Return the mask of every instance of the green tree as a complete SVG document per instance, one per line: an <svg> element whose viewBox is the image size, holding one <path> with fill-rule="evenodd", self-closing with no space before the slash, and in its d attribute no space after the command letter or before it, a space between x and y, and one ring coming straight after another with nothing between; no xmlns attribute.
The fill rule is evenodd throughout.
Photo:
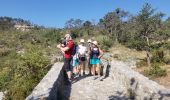
<svg viewBox="0 0 170 100"><path fill-rule="evenodd" d="M147 51L147 58L148 66L151 66L150 61L151 57L150 56L150 43L151 39L154 40L154 36L156 36L156 34L155 34L160 26L161 26L161 19L164 15L164 14L160 12L161 13L155 13L155 9L152 9L151 5L147 3L143 6L143 7L141 11L139 13L135 18L136 26L137 26L136 29L138 33L136 34L138 34L138 38L137 39L141 40L146 44L144 49Z"/></svg>
<svg viewBox="0 0 170 100"><path fill-rule="evenodd" d="M84 28L87 32L88 35L90 35L90 32L93 28L93 26L91 22L89 21L85 21L83 24Z"/></svg>
<svg viewBox="0 0 170 100"><path fill-rule="evenodd" d="M121 26L124 18L127 17L128 13L129 12L124 12L126 11L119 9L121 8L117 8L117 9L114 10L116 11L110 12L104 16L104 18L100 20L100 24L101 22L104 26L109 32L112 37L114 35L116 43L117 41L118 43L118 33L120 33Z"/></svg>

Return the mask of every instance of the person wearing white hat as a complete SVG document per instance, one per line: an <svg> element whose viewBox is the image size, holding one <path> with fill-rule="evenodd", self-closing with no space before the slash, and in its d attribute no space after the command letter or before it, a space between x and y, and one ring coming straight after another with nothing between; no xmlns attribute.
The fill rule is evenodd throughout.
<svg viewBox="0 0 170 100"><path fill-rule="evenodd" d="M90 53L92 46L92 40L90 39L89 38L87 42L88 44L87 43L88 51L88 55L89 53L88 58L88 65L89 71L88 75L91 76L92 74L92 65L90 63Z"/></svg>
<svg viewBox="0 0 170 100"><path fill-rule="evenodd" d="M93 44L90 55L90 63L92 66L93 71L94 79L97 79L97 77L95 77L95 72L97 67L98 77L101 82L102 80L100 76L100 68L101 70L100 61L101 56L102 58L103 52L99 47L97 41L93 41L92 44Z"/></svg>
<svg viewBox="0 0 170 100"><path fill-rule="evenodd" d="M83 72L82 73L82 75L85 75L85 67L86 59L86 55L87 49L84 44L85 42L85 40L84 39L80 39L80 43L78 51L79 60L80 64L79 69L79 73Z"/></svg>

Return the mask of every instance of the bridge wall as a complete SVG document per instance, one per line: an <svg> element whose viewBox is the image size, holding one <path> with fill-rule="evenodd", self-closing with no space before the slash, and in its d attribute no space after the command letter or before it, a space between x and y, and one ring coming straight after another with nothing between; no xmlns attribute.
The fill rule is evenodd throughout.
<svg viewBox="0 0 170 100"><path fill-rule="evenodd" d="M136 72L129 67L128 66L128 65L120 61L112 61L111 66L112 78L121 84L126 88L127 92L127 93L131 99L140 100L170 100L170 90L167 89L153 81L148 79L148 78L142 75L137 72Z"/></svg>
<svg viewBox="0 0 170 100"><path fill-rule="evenodd" d="M46 99L47 100L47 99L50 100L62 100L64 87L64 79L63 66L62 68L63 64L64 63L55 63L50 70L46 75L34 89L30 95L25 99L28 100L37 100L41 99L39 100L43 99L42 100Z"/></svg>

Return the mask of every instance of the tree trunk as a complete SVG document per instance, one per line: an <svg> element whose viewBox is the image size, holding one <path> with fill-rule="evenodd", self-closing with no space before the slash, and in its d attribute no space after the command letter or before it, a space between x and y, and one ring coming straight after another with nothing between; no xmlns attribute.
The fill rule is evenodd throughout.
<svg viewBox="0 0 170 100"><path fill-rule="evenodd" d="M147 61L148 67L151 67L151 63L150 54L148 50L146 54L147 54Z"/></svg>
<svg viewBox="0 0 170 100"><path fill-rule="evenodd" d="M114 32L115 38L115 42L118 43L118 37L117 32L117 28L115 26Z"/></svg>
<svg viewBox="0 0 170 100"><path fill-rule="evenodd" d="M147 45L148 45L147 56L147 61L148 67L151 67L151 60L149 47L150 46L149 39L146 35Z"/></svg>

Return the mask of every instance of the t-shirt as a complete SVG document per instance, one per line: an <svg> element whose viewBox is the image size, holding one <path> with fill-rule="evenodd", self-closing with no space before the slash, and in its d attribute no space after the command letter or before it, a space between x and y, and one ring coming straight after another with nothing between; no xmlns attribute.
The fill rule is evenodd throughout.
<svg viewBox="0 0 170 100"><path fill-rule="evenodd" d="M81 45L79 45L78 53L81 55L85 55L86 54L87 48L85 46Z"/></svg>
<svg viewBox="0 0 170 100"><path fill-rule="evenodd" d="M70 48L69 49L69 50L64 52L64 58L71 58L72 56L72 50L74 46L74 44L73 40L68 40L70 41L67 41L66 47Z"/></svg>
<svg viewBox="0 0 170 100"><path fill-rule="evenodd" d="M111 57L112 56L108 53L104 53L102 57L103 60L107 60L108 61Z"/></svg>

